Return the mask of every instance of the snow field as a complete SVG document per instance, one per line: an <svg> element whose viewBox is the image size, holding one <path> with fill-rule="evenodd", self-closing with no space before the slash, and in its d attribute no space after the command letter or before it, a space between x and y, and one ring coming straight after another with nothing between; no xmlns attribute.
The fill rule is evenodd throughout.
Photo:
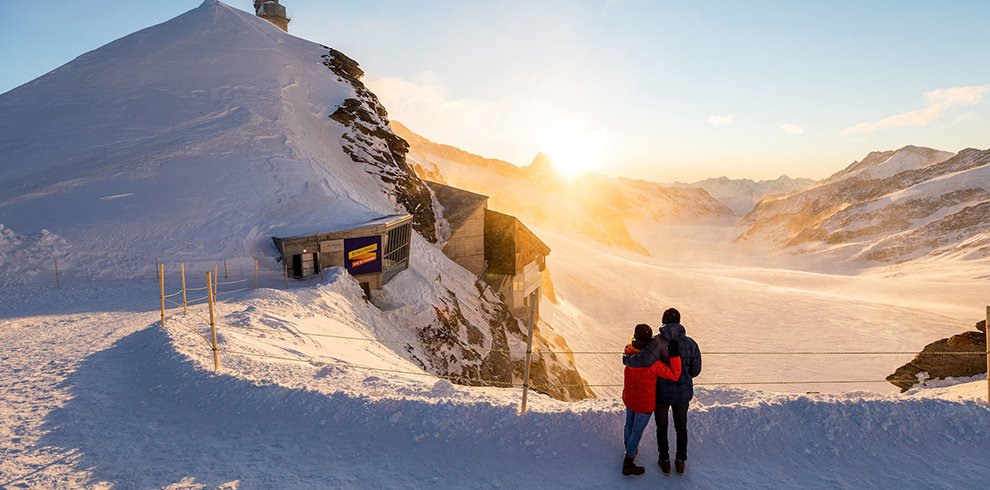
<svg viewBox="0 0 990 490"><path fill-rule="evenodd" d="M698 383L854 380L881 381L930 342L971 328L984 315L986 298L982 294L982 282L975 273L979 264L959 264L931 270L925 275L893 275L894 268L849 275L834 274L826 263L818 270L795 269L798 258L760 255L719 238L734 231L706 226L661 226L633 228L635 238L654 252L650 258L594 244L587 240L541 228L538 232L553 250L548 261L560 302L557 306L544 302L543 314L575 351L621 351L637 322L657 327L664 308L678 307L689 336L700 342L704 367ZM621 385L622 371L617 355L575 355L577 367L591 384ZM756 388L787 392L839 392L864 390L891 394L897 389L885 382L769 385ZM704 355L716 351L769 351L785 353L799 351L908 352L902 355ZM596 393L617 397L620 387L601 387ZM811 261L803 266L816 267Z"/></svg>
<svg viewBox="0 0 990 490"><path fill-rule="evenodd" d="M644 438L639 459L648 466L647 476L632 480L620 476L622 403L614 397L569 404L534 395L530 414L517 416L518 390L462 387L424 377L385 376L340 366L222 357L223 373L214 375L209 352L195 334L168 321L166 331L156 325L155 288L145 287L24 291L19 307L6 309L0 339L2 402L0 483L10 487L227 488L355 488L382 487L517 488L538 485L550 488L654 487L831 488L838 486L970 487L990 475L982 456L990 435L990 410L975 399L985 385L978 383L915 392L903 397L869 394L807 396L763 393L729 388L700 389L691 415L692 436L688 474L664 478L655 467L652 428ZM334 302L330 283L312 291L259 291L239 301L291 301L285 295ZM64 305L60 313L38 316L35 307L57 301ZM236 311L243 307L221 303L221 309Z"/></svg>

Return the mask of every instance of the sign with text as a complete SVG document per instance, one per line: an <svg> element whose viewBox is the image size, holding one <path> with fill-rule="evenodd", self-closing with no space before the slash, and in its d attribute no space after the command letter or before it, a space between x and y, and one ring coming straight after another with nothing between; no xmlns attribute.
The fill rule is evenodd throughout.
<svg viewBox="0 0 990 490"><path fill-rule="evenodd" d="M382 271L381 238L380 234L375 236L367 237L349 238L344 240L344 245L345 267L351 275L357 275L380 272Z"/></svg>
<svg viewBox="0 0 990 490"><path fill-rule="evenodd" d="M339 253L344 251L344 240L340 239L336 239L334 240L325 240L320 242L320 249L321 253Z"/></svg>

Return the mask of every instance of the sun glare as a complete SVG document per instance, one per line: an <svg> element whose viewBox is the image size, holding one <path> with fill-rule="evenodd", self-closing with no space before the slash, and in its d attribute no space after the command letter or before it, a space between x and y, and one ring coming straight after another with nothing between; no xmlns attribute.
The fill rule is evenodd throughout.
<svg viewBox="0 0 990 490"><path fill-rule="evenodd" d="M550 157L556 170L564 176L576 176L597 166L602 156L602 145L603 133L599 131L590 132L562 131L554 135L544 147L543 152Z"/></svg>

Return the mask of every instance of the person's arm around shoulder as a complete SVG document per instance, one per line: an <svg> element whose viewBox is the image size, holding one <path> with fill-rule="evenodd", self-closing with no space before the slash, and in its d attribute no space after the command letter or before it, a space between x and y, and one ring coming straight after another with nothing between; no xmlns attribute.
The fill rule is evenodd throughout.
<svg viewBox="0 0 990 490"><path fill-rule="evenodd" d="M682 373L682 360L680 356L679 347L677 342L671 342L668 347L669 351L669 365L659 360L651 366L651 372L656 376L671 381L675 381L679 379Z"/></svg>
<svg viewBox="0 0 990 490"><path fill-rule="evenodd" d="M628 355L624 355L623 359L623 363L628 366L636 368L646 368L650 367L660 359L660 346L661 340L659 336L653 338L639 353Z"/></svg>
<svg viewBox="0 0 990 490"><path fill-rule="evenodd" d="M697 377L702 372L702 357L700 349L696 341L691 338L692 352L689 360L685 361L688 363L687 370L689 375L693 378Z"/></svg>

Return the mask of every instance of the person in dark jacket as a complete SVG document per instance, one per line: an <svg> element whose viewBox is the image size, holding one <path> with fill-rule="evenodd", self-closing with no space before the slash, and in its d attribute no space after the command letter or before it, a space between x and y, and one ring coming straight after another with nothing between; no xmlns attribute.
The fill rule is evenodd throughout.
<svg viewBox="0 0 990 490"><path fill-rule="evenodd" d="M670 473L670 454L667 434L669 422L667 413L672 411L676 436L675 466L678 473L684 473L687 456L687 412L690 401L693 397L693 378L700 374L702 367L701 352L696 342L686 335L686 330L680 323L680 313L673 307L663 313L661 330L653 340L637 354L624 356L623 361L629 367L649 367L658 360L664 360L665 346L672 342L678 343L682 361L682 373L678 381L670 381L658 378L656 386L656 403L655 416L659 457L658 463L665 475Z"/></svg>

